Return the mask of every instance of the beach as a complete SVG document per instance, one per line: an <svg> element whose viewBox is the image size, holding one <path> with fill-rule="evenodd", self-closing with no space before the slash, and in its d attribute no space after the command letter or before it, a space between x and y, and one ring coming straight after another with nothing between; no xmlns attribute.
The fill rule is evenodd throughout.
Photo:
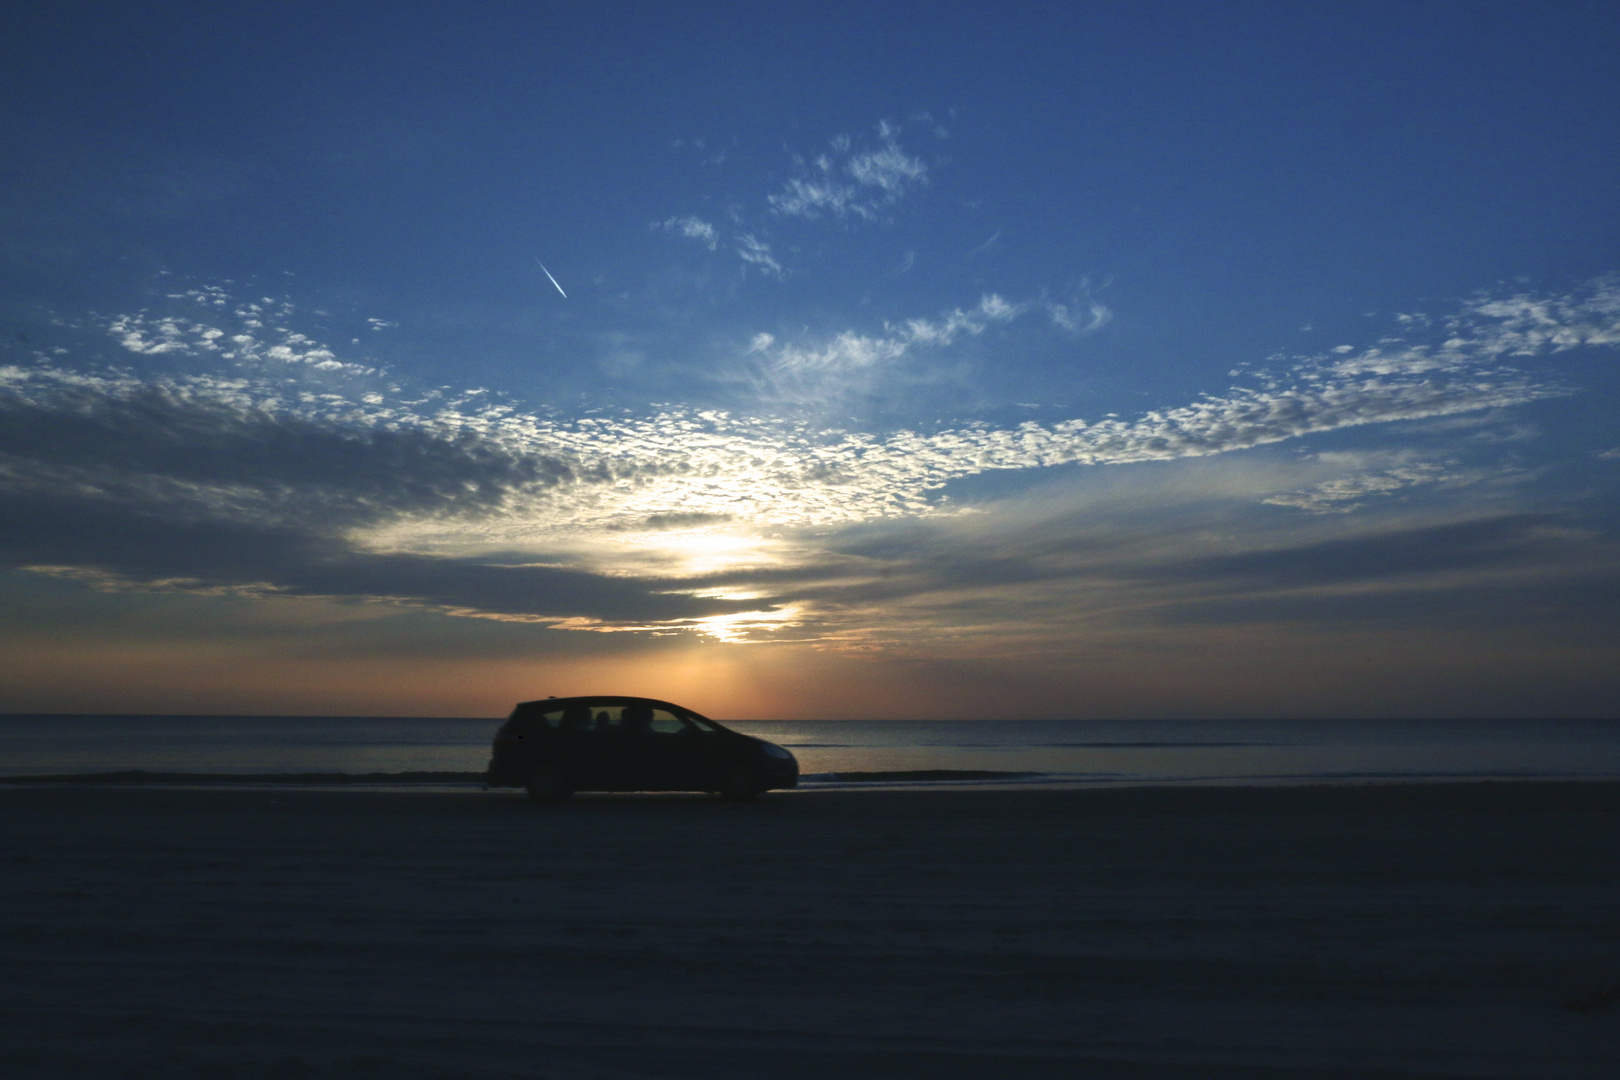
<svg viewBox="0 0 1620 1080"><path fill-rule="evenodd" d="M799 791L737 805L699 796L604 796L539 807L508 791L0 784L0 904L3 916L0 1073L52 1077L831 1077L1604 1077L1620 1069L1620 782L1526 782L1173 788Z"/></svg>

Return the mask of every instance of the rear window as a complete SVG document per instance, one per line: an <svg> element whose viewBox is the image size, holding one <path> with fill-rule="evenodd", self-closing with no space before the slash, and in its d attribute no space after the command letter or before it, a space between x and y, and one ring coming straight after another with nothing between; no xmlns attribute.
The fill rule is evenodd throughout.
<svg viewBox="0 0 1620 1080"><path fill-rule="evenodd" d="M560 728L563 712L563 708L528 705L515 708L506 726L507 730L514 733L521 733L545 729L556 730Z"/></svg>

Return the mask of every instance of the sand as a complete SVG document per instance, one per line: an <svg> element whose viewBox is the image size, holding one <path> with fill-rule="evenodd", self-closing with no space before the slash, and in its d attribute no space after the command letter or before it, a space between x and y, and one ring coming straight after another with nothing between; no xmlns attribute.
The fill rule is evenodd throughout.
<svg viewBox="0 0 1620 1080"><path fill-rule="evenodd" d="M506 792L0 787L0 1075L47 1077L1156 1077L1197 1078L1489 1076L1592 1079L1620 1074L1620 784L1535 783L1272 789L841 791L778 793L750 805L686 796L599 797L540 807Z"/></svg>

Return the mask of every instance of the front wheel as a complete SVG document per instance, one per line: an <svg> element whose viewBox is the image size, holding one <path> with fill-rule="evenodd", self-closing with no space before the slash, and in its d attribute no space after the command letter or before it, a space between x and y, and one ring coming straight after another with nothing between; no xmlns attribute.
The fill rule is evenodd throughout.
<svg viewBox="0 0 1620 1080"><path fill-rule="evenodd" d="M532 773L525 785L525 789L530 799L536 802L558 802L569 798L574 790L563 775L556 769L542 766Z"/></svg>
<svg viewBox="0 0 1620 1080"><path fill-rule="evenodd" d="M728 768L722 778L719 794L725 799L731 801L747 801L755 798L766 790L766 782L756 767L745 764L738 764Z"/></svg>

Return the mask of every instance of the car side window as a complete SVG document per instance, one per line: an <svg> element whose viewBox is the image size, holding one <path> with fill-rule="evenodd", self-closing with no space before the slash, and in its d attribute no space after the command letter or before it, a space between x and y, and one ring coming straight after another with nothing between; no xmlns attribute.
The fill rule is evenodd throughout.
<svg viewBox="0 0 1620 1080"><path fill-rule="evenodd" d="M543 711L538 709L520 709L515 711L510 721L514 728L526 730L536 730L542 727L556 730L559 726L563 710L557 709Z"/></svg>
<svg viewBox="0 0 1620 1080"><path fill-rule="evenodd" d="M654 709L648 728L652 733L666 735L681 734L697 730L683 718L665 709Z"/></svg>
<svg viewBox="0 0 1620 1080"><path fill-rule="evenodd" d="M589 730L592 720L589 706L576 704L561 710L559 725L561 730L573 732Z"/></svg>

